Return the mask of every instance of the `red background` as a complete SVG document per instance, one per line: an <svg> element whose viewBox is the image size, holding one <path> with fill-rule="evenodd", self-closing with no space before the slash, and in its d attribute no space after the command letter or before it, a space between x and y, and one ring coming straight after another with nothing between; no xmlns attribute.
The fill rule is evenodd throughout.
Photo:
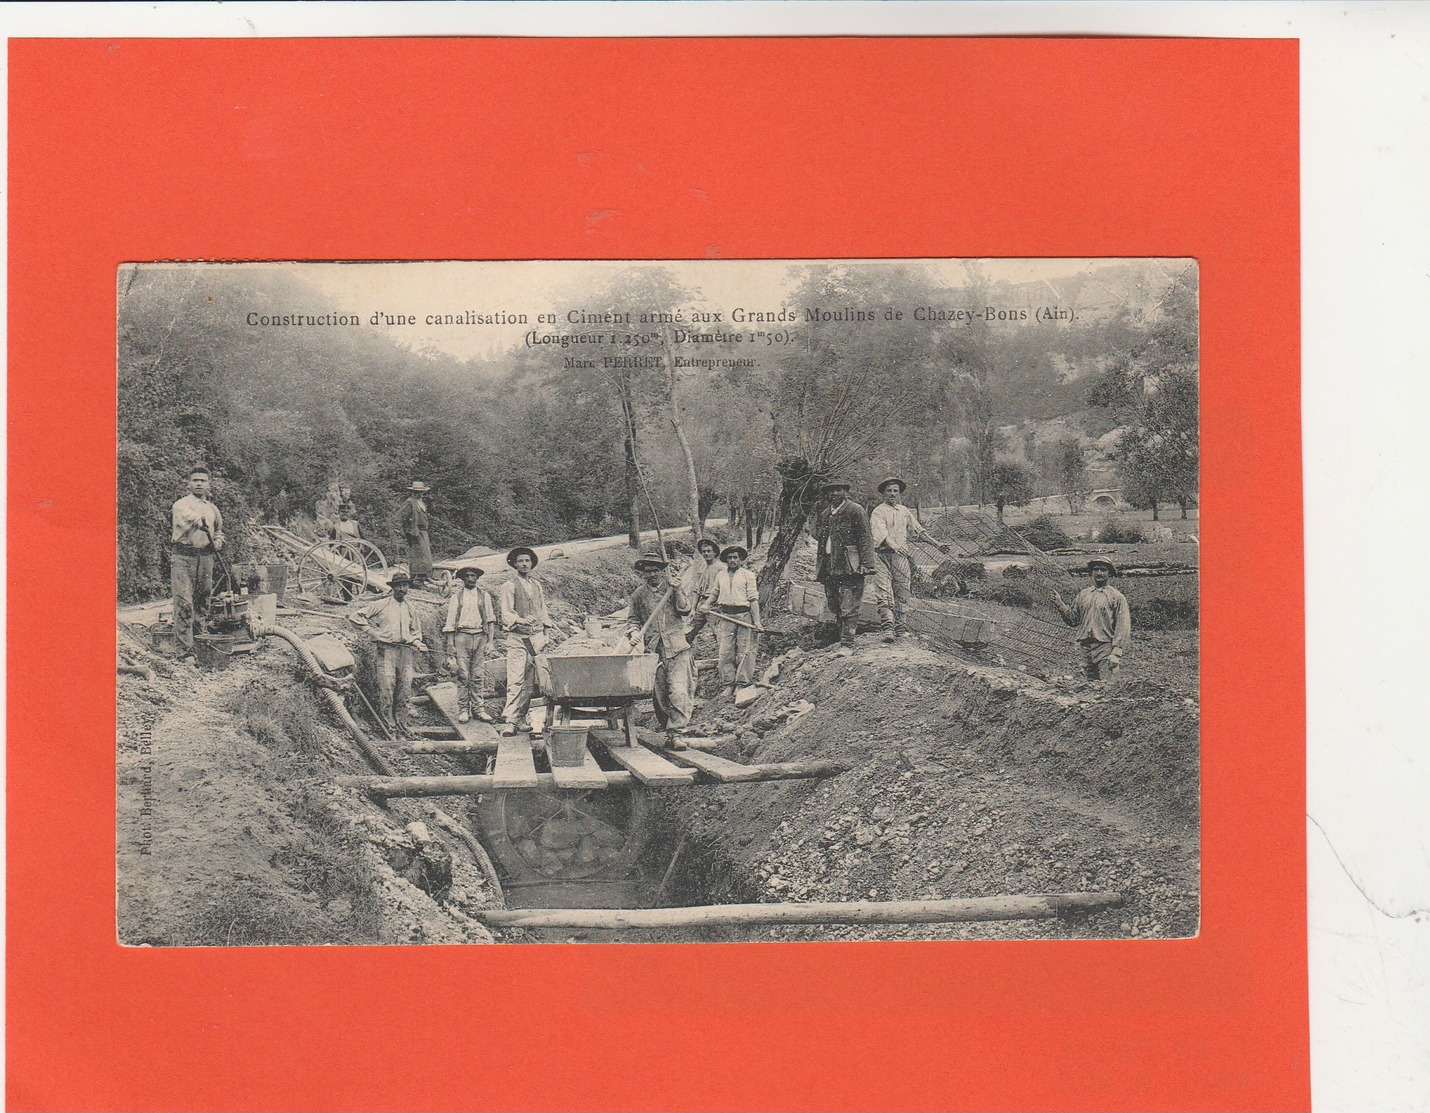
<svg viewBox="0 0 1430 1113"><path fill-rule="evenodd" d="M1297 45L1292 41L1063 39L12 41L10 55L10 274L8 1103L12 1109L747 1109L1291 1109L1309 1105L1305 945L1303 644L1298 363ZM1195 256L1201 263L1203 350L1203 927L1191 941L185 950L122 949L115 944L113 715L115 266L124 261L164 259L701 258L946 256Z"/></svg>

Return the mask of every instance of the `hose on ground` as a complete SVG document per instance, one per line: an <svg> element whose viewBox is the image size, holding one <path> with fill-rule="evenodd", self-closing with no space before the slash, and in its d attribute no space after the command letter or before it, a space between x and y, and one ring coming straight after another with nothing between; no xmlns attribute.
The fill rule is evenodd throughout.
<svg viewBox="0 0 1430 1113"><path fill-rule="evenodd" d="M331 688L319 685L319 690L342 723L346 726L366 760L381 775L391 777L397 775L395 769L373 746L367 733L351 714L341 696ZM482 870L500 907L505 907L505 897L496 868L480 842L471 833L434 806L429 813L445 828L463 841ZM256 633L279 638L288 643L296 652L314 678L327 676L321 664L299 635L286 627L276 626L262 626Z"/></svg>

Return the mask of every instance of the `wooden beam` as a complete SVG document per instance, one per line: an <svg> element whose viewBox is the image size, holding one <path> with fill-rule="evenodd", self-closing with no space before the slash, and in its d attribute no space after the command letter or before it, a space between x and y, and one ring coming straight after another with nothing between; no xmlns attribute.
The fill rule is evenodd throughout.
<svg viewBox="0 0 1430 1113"><path fill-rule="evenodd" d="M423 739L418 741L405 744L402 748L404 753L415 754L434 754L457 755L488 754L495 753L498 747L496 742L473 742L461 739ZM528 740L533 750L543 746L540 741ZM529 736L515 735L516 738L529 738Z"/></svg>
<svg viewBox="0 0 1430 1113"><path fill-rule="evenodd" d="M420 797L474 795L497 791L494 774L475 774L447 776L399 776L353 775L337 777L337 783L343 786L360 789L376 797ZM601 771L607 787L624 787L638 783L631 773L623 771ZM560 788L551 773L537 773L535 789L555 789Z"/></svg>
<svg viewBox="0 0 1430 1113"><path fill-rule="evenodd" d="M482 910L471 914L491 927L616 929L787 924L871 924L960 923L1049 918L1097 912L1122 905L1124 897L1122 893L1098 892L913 901L879 901L720 905L653 909L544 909Z"/></svg>
<svg viewBox="0 0 1430 1113"><path fill-rule="evenodd" d="M620 732L592 730L590 734L593 739L605 746L606 750L615 761L632 774L643 784L654 787L694 784L695 779L694 771L676 766L642 745L631 746L623 744L624 738ZM620 744L615 743L615 739L620 739Z"/></svg>
<svg viewBox="0 0 1430 1113"><path fill-rule="evenodd" d="M717 755L694 750L680 751L663 751L670 760L695 769L704 775L720 783L740 783L835 776L848 770L848 765L830 761L803 761L746 765L729 760Z"/></svg>
<svg viewBox="0 0 1430 1113"><path fill-rule="evenodd" d="M500 737L493 774L495 787L499 790L534 788L538 783L530 739L521 734Z"/></svg>
<svg viewBox="0 0 1430 1113"><path fill-rule="evenodd" d="M446 682L427 686L426 692L434 709L463 740L483 746L486 753L497 751L499 736L494 726L475 719L463 724L458 721L458 689L455 683Z"/></svg>
<svg viewBox="0 0 1430 1113"><path fill-rule="evenodd" d="M557 788L574 790L603 789L607 787L606 772L602 770L591 753L587 750L584 754L584 765L577 767L551 765L551 774Z"/></svg>

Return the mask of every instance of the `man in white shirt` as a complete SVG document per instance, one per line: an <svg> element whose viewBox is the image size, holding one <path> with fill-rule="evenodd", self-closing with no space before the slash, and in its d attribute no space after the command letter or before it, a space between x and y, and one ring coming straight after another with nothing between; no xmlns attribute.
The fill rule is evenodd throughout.
<svg viewBox="0 0 1430 1113"><path fill-rule="evenodd" d="M211 475L207 467L197 466L190 470L187 483L189 493L173 503L171 517L171 592L177 657L184 661L194 658L194 629L202 627L203 615L207 612L212 591L214 555L224 544L222 516L218 509L209 499Z"/></svg>
<svg viewBox="0 0 1430 1113"><path fill-rule="evenodd" d="M473 717L488 723L494 721L485 706L486 694L484 667L486 646L494 639L497 622L492 595L476 586L484 571L475 565L465 565L456 570L459 584L450 596L443 630L448 657L459 678L458 721L465 724Z"/></svg>
<svg viewBox="0 0 1430 1113"><path fill-rule="evenodd" d="M530 547L518 546L508 553L507 562L517 573L502 585L498 599L499 624L505 639L507 662L506 698L501 733L510 736L516 733L519 721L525 719L521 727L539 737L541 730L530 718L530 707L537 690L536 656L547 644L549 630L555 627L548 614L542 585L531 575L538 562L537 554Z"/></svg>
<svg viewBox="0 0 1430 1113"><path fill-rule="evenodd" d="M409 708L411 696L411 681L415 650L427 650L416 616L406 598L412 581L406 572L398 570L389 579L391 594L361 607L349 615L349 621L368 632L374 643L379 694L377 713L384 723L398 738L409 739Z"/></svg>
<svg viewBox="0 0 1430 1113"><path fill-rule="evenodd" d="M911 595L912 573L912 554L908 546L911 539L922 539L947 554L951 547L934 539L903 503L905 484L901 478L891 476L879 484L878 490L885 500L872 511L870 522L873 544L880 563L876 566L875 591L884 642L893 642L896 636L906 636L905 615Z"/></svg>
<svg viewBox="0 0 1430 1113"><path fill-rule="evenodd" d="M730 545L719 554L726 567L716 573L711 590L702 608L706 615L714 617L719 659L719 669L724 697L733 701L737 687L753 683L755 664L755 633L762 628L757 579L752 571L743 565L749 554L741 545Z"/></svg>

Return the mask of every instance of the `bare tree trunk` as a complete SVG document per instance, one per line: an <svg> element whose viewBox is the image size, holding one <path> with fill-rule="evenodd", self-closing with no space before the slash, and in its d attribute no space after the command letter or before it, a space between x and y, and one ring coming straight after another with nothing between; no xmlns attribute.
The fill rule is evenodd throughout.
<svg viewBox="0 0 1430 1113"><path fill-rule="evenodd" d="M762 610L767 613L772 609L774 597L785 569L794 551L808 517L814 510L818 501L817 478L805 459L789 458L780 463L781 487L779 498L779 525L771 541L765 563L758 577Z"/></svg>
<svg viewBox="0 0 1430 1113"><path fill-rule="evenodd" d="M756 548L754 537L754 527L751 502L748 496L743 496L741 506L741 511L744 523L746 539L746 549L752 551Z"/></svg>
<svg viewBox="0 0 1430 1113"><path fill-rule="evenodd" d="M640 510L641 488L640 477L637 466L635 416L628 392L623 383L620 394L624 424L625 483L628 511L628 544L631 549L640 551Z"/></svg>
<svg viewBox="0 0 1430 1113"><path fill-rule="evenodd" d="M679 417L675 393L676 379L674 356L668 334L663 330L661 334L665 357L666 383L666 402L669 419L674 431L685 463L689 502L689 520L694 538L703 534L704 522L700 507L698 476L691 448Z"/></svg>

